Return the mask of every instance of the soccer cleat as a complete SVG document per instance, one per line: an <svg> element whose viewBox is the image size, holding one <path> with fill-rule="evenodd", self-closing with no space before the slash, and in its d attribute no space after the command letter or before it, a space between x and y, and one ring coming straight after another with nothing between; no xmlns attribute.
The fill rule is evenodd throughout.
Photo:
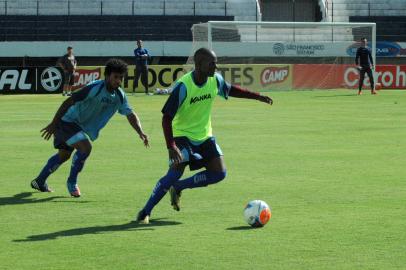
<svg viewBox="0 0 406 270"><path fill-rule="evenodd" d="M362 91L360 89L358 92L358 95L362 95Z"/></svg>
<svg viewBox="0 0 406 270"><path fill-rule="evenodd" d="M180 202L181 192L177 192L175 188L172 185L169 190L170 196L170 198L171 204L174 210L179 211L180 211Z"/></svg>
<svg viewBox="0 0 406 270"><path fill-rule="evenodd" d="M372 90L371 93L372 95L376 95L378 93L374 90Z"/></svg>
<svg viewBox="0 0 406 270"><path fill-rule="evenodd" d="M69 192L72 197L76 197L77 198L81 196L81 193L78 185L76 184L72 184L74 183L67 182L67 187Z"/></svg>
<svg viewBox="0 0 406 270"><path fill-rule="evenodd" d="M136 219L133 221L135 221L141 224L149 224L149 217L150 217L144 210L143 208L137 215Z"/></svg>
<svg viewBox="0 0 406 270"><path fill-rule="evenodd" d="M42 184L42 186L38 184L37 179L33 179L35 180L32 180L30 185L32 186L30 187L41 192L53 192L53 190L51 190L48 186L46 182L43 186Z"/></svg>

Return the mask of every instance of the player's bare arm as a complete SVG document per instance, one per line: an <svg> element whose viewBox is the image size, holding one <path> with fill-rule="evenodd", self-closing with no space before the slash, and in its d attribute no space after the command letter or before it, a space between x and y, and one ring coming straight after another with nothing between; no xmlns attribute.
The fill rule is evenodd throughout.
<svg viewBox="0 0 406 270"><path fill-rule="evenodd" d="M148 136L143 132L139 118L136 113L135 114L134 112L128 115L127 114L127 119L130 124L138 134L141 139L143 142L145 147L149 147L149 143Z"/></svg>
<svg viewBox="0 0 406 270"><path fill-rule="evenodd" d="M162 124L164 135L166 142L168 151L169 159L176 165L181 163L182 159L182 155L179 149L176 145L175 141L173 137L172 123L173 117L167 114L164 114L162 120Z"/></svg>
<svg viewBox="0 0 406 270"><path fill-rule="evenodd" d="M59 108L50 124L48 124L45 128L41 129L42 136L45 140L49 140L56 130L56 125L61 119L71 106L75 104L75 102L72 97L70 97L64 101Z"/></svg>
<svg viewBox="0 0 406 270"><path fill-rule="evenodd" d="M253 99L272 105L273 103L273 101L271 97L265 95L261 95L258 93L247 90L249 89L244 89L236 85L232 85L229 94L229 96L238 98Z"/></svg>
<svg viewBox="0 0 406 270"><path fill-rule="evenodd" d="M263 95L260 95L258 99L259 101L272 105L273 103L273 101L271 97Z"/></svg>

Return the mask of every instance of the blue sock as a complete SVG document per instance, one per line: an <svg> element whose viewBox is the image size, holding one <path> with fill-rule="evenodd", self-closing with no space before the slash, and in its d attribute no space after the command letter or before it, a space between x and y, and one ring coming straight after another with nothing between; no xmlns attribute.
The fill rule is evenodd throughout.
<svg viewBox="0 0 406 270"><path fill-rule="evenodd" d="M205 171L200 172L191 177L184 179L186 180L179 181L174 184L174 188L178 191L182 191L184 189L190 188L190 189L194 188L203 187L208 185L217 183L224 179L226 176L226 171L222 172L213 172L205 170Z"/></svg>
<svg viewBox="0 0 406 270"><path fill-rule="evenodd" d="M83 168L84 164L86 160L89 155L81 152L77 150L74 155L73 157L72 164L69 177L68 178L68 182L72 184L77 184L77 177L79 173Z"/></svg>
<svg viewBox="0 0 406 270"><path fill-rule="evenodd" d="M41 185L41 186L45 184L46 180L49 176L51 174L55 171L56 171L58 167L63 163L61 162L58 154L55 154L49 159L47 163L36 178L39 185Z"/></svg>
<svg viewBox="0 0 406 270"><path fill-rule="evenodd" d="M150 216L151 212L155 205L159 203L159 202L164 196L172 185L182 176L183 172L178 171L171 169L169 169L166 175L159 180L156 185L152 192L152 193L148 201L144 207L144 211Z"/></svg>

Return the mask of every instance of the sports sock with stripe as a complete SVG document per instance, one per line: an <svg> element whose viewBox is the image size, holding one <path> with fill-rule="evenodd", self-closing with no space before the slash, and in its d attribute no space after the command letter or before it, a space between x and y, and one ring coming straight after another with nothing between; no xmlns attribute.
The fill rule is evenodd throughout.
<svg viewBox="0 0 406 270"><path fill-rule="evenodd" d="M159 180L156 185L152 192L152 193L148 201L144 207L144 211L150 216L151 212L155 205L159 203L159 202L164 196L172 185L182 176L183 172L178 171L171 169L169 169L166 175Z"/></svg>
<svg viewBox="0 0 406 270"><path fill-rule="evenodd" d="M77 150L74 155L73 157L72 164L69 177L68 178L68 182L72 184L76 184L77 182L77 177L80 171L83 169L84 165L85 162L89 155L90 154L84 153L83 153Z"/></svg>
<svg viewBox="0 0 406 270"><path fill-rule="evenodd" d="M37 177L36 179L38 184L42 186L43 185L45 184L46 180L49 176L51 174L57 170L58 168L62 163L59 157L58 153L57 153L50 158L47 163L43 168L40 173Z"/></svg>
<svg viewBox="0 0 406 270"><path fill-rule="evenodd" d="M194 175L193 176L177 182L173 185L176 191L181 191L188 188L190 189L194 188L203 187L208 185L217 183L224 179L226 176L226 171L220 172L214 172L205 170L198 173Z"/></svg>

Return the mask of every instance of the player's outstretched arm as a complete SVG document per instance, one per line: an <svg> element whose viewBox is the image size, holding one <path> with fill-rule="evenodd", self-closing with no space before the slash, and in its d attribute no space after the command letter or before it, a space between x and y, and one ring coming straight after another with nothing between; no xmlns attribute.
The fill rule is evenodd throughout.
<svg viewBox="0 0 406 270"><path fill-rule="evenodd" d="M56 126L63 116L68 110L75 102L72 97L70 97L64 101L59 108L50 124L48 124L45 128L41 129L42 136L45 140L49 140L56 130Z"/></svg>
<svg viewBox="0 0 406 270"><path fill-rule="evenodd" d="M273 100L269 96L261 95L258 93L250 91L246 89L244 89L236 85L231 85L230 91L229 92L229 96L238 98L253 99L272 105L273 104Z"/></svg>
<svg viewBox="0 0 406 270"><path fill-rule="evenodd" d="M135 131L136 131L143 142L145 147L149 147L149 143L148 136L143 132L139 118L136 113L133 112L126 116L128 121Z"/></svg>

